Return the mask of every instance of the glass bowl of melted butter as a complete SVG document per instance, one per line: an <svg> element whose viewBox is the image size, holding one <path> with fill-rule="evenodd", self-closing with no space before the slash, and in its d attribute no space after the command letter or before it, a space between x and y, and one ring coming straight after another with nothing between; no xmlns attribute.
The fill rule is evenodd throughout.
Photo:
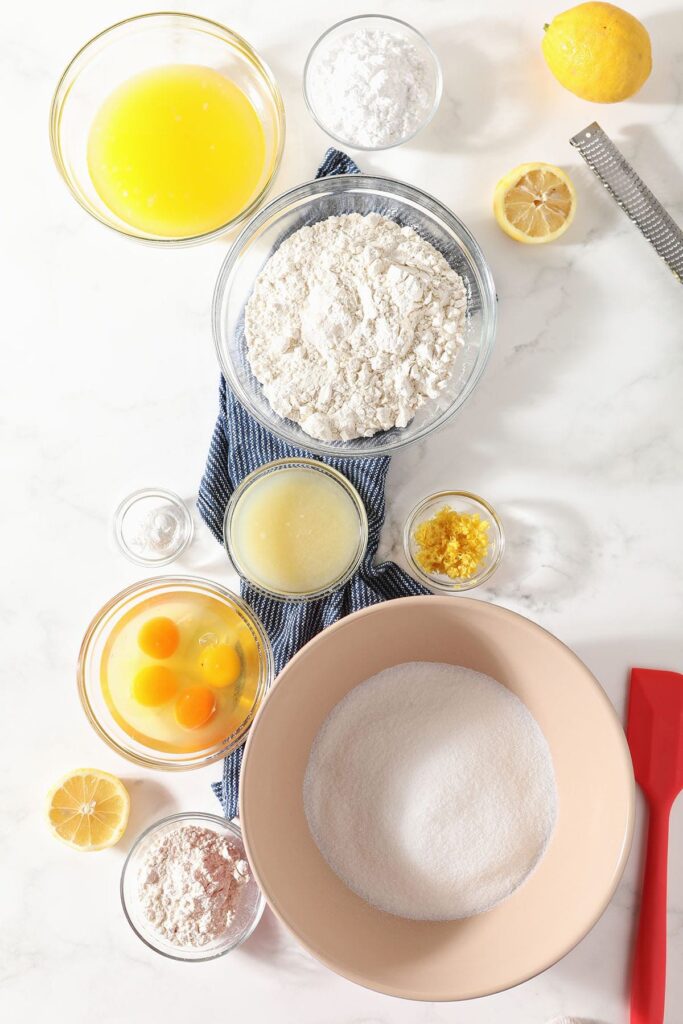
<svg viewBox="0 0 683 1024"><path fill-rule="evenodd" d="M100 222L126 236L161 246L188 245L216 238L246 218L259 206L272 184L281 159L285 132L284 105L272 72L248 42L229 29L207 19L180 13L155 13L130 18L103 31L84 46L70 62L57 86L50 113L50 141L57 167L77 202Z"/></svg>

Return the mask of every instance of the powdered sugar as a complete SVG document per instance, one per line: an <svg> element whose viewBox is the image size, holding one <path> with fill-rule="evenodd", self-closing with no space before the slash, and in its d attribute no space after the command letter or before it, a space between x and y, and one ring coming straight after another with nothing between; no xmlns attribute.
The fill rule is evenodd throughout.
<svg viewBox="0 0 683 1024"><path fill-rule="evenodd" d="M482 913L511 894L525 879L543 855L555 824L556 794L552 763L546 741L530 713L513 693L488 676L461 667L419 661L392 667L352 689L328 716L313 745L304 781L304 808L311 833L327 862L352 890L378 908L406 918L435 920L454 919Z"/></svg>
<svg viewBox="0 0 683 1024"><path fill-rule="evenodd" d="M138 894L142 914L157 933L179 947L201 947L211 943L225 934L233 922L242 897L243 888L250 879L248 864L236 845L212 829L188 825L163 834L153 841L145 853L138 877Z"/></svg>
<svg viewBox="0 0 683 1024"><path fill-rule="evenodd" d="M296 231L281 244L257 277L245 314L245 331L249 361L274 411L297 422L310 436L326 440L347 440L406 425L425 401L437 397L449 380L460 345L466 302L464 283L443 256L414 231L378 214L334 216Z"/></svg>
<svg viewBox="0 0 683 1024"><path fill-rule="evenodd" d="M401 35L389 31L360 29L321 46L313 55L307 78L307 91L317 116L323 125L344 142L361 147L378 148L395 145L415 132L427 118L433 104L435 90L433 60Z"/></svg>

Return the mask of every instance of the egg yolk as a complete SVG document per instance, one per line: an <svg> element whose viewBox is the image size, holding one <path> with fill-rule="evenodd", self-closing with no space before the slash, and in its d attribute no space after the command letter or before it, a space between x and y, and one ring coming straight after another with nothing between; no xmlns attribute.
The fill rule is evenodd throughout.
<svg viewBox="0 0 683 1024"><path fill-rule="evenodd" d="M148 620L141 628L138 635L138 644L142 651L151 657L162 659L170 657L178 647L180 636L178 628L171 618L160 616Z"/></svg>
<svg viewBox="0 0 683 1024"><path fill-rule="evenodd" d="M202 671L209 684L215 687L224 687L234 684L240 676L242 670L241 659L235 648L225 643L220 643L207 648L202 655L200 663Z"/></svg>
<svg viewBox="0 0 683 1024"><path fill-rule="evenodd" d="M196 684L185 690L178 698L175 705L175 716L178 724L187 729L196 729L207 723L214 714L216 707L215 697L213 693L208 687L201 684Z"/></svg>
<svg viewBox="0 0 683 1024"><path fill-rule="evenodd" d="M132 696L139 704L149 707L157 707L167 702L175 696L178 688L178 683L175 673L163 666L157 665L152 665L143 668L136 673L132 685Z"/></svg>

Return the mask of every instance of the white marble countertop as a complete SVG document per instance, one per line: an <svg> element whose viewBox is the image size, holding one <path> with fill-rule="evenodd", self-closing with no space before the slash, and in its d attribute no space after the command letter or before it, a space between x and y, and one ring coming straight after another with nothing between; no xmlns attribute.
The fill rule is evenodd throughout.
<svg viewBox="0 0 683 1024"><path fill-rule="evenodd" d="M162 960L136 940L119 910L118 879L124 855L141 828L177 809L219 810L209 786L219 767L179 776L147 773L119 759L101 743L84 719L76 695L74 665L83 629L103 600L144 574L126 562L109 541L110 518L119 499L135 487L158 483L194 499L216 411L218 375L209 323L210 294L228 242L182 251L160 251L123 241L87 217L72 200L51 163L46 118L53 88L66 60L97 30L139 10L127 0L39 2L8 7L0 40L4 147L0 163L3 303L1 410L4 479L2 585L3 662L2 887L0 906L0 1015L9 1024L31 1024L45 1015L56 1024L177 1024L210 1018L291 1024L490 1024L541 1024L562 1013L610 1024L627 1022L627 971L640 858L641 830L618 894L592 933L556 967L513 991L467 1004L415 1005L362 990L328 972L297 947L269 912L243 950L216 962L190 966ZM629 4L653 35L654 72L640 96L610 108L586 104L561 89L546 70L538 47L543 23L565 5L551 2L454 4L443 0L376 0L373 9L406 18L429 35L445 65L446 91L439 115L427 130L402 149L358 157L363 168L415 182L451 206L477 235L491 263L499 292L500 324L495 353L475 395L452 424L427 442L394 457L383 549L399 558L400 529L407 510L427 491L451 484L485 494L502 513L510 544L504 564L484 597L521 612L553 631L587 662L623 714L629 665L683 669L683 486L681 288L568 145L568 138L597 118L680 223L683 218L683 71L681 14L655 0ZM363 5L267 0L229 4L206 0L193 8L244 33L272 65L285 94L289 139L276 191L310 177L329 142L305 111L299 83L307 48L334 17L363 12ZM44 822L44 792L63 771L90 764L119 773L129 784L133 803L129 832L118 848L92 856L78 855L51 838ZM538 158L566 166L580 196L576 223L563 240L545 248L520 247L499 232L490 212L493 185L514 164ZM673 819L670 882L670 962L666 1024L683 1020L683 805ZM199 540L178 567L231 583L225 558L198 519Z"/></svg>

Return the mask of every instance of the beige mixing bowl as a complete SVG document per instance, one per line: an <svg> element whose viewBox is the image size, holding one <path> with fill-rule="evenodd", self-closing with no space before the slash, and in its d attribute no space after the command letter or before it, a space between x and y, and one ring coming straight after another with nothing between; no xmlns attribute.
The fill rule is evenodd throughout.
<svg viewBox="0 0 683 1024"><path fill-rule="evenodd" d="M269 905L307 950L332 970L359 984L391 995L432 1001L466 999L501 991L536 975L566 954L595 925L614 892L629 853L634 821L634 782L629 754L621 725L606 695L583 663L560 641L524 617L491 604L463 598L427 596L401 599L371 607L344 619L315 638L284 669L251 728L242 774L241 821L250 863ZM485 914L453 922L423 922L401 919L375 909L349 890L325 863L309 832L303 810L302 783L312 743L329 710L355 685L387 667L411 660L430 660L462 665L491 675L518 695L540 724L551 750L559 794L559 815L555 833L537 871L508 899Z"/></svg>

